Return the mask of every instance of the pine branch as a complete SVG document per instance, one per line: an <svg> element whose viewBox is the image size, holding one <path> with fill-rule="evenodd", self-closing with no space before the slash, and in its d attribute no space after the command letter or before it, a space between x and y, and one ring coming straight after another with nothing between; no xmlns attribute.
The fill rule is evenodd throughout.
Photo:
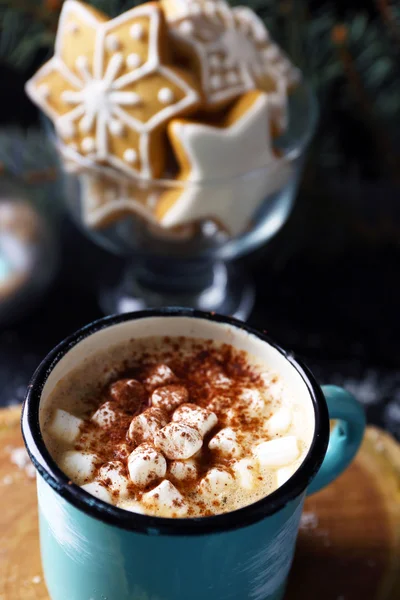
<svg viewBox="0 0 400 600"><path fill-rule="evenodd" d="M390 0L376 0L377 7L381 14L384 22L386 22L393 38L400 45L400 28L399 24L400 20L400 13L397 15L396 8L391 5Z"/></svg>
<svg viewBox="0 0 400 600"><path fill-rule="evenodd" d="M399 180L400 174L399 168L400 164L399 157L392 146L391 141L385 134L381 126L376 119L372 107L372 103L368 95L354 59L347 43L347 28L343 25L337 25L333 33L334 40L337 45L338 56L343 65L350 87L352 90L358 106L362 113L364 122L371 131L377 144L380 155L384 156L390 169L392 175L395 180ZM361 36L363 32L360 24L355 34Z"/></svg>

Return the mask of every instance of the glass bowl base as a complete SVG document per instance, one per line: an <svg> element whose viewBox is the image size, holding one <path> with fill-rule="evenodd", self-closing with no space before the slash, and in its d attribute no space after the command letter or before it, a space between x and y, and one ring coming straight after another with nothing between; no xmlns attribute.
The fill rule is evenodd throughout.
<svg viewBox="0 0 400 600"><path fill-rule="evenodd" d="M194 263L180 264L176 270L171 269L170 264L168 269L156 268L152 265L129 265L120 280L115 283L103 285L99 298L100 307L105 314L116 314L166 306L176 306L189 307L205 311L213 311L245 320L247 319L253 307L255 296L253 283L238 265L232 262L227 263L221 262Z"/></svg>

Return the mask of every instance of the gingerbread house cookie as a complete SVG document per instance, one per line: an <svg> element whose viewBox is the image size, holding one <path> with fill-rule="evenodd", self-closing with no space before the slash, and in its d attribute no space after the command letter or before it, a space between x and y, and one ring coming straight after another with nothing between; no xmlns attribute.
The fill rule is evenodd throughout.
<svg viewBox="0 0 400 600"><path fill-rule="evenodd" d="M184 53L200 78L207 108L219 108L250 89L259 89L272 95L274 108L270 115L276 120L279 131L286 126L286 98L288 89L300 79L300 73L272 40L264 24L251 9L244 7L231 8L225 0L161 0L171 34L177 46L178 52Z"/></svg>
<svg viewBox="0 0 400 600"><path fill-rule="evenodd" d="M89 169L95 165L105 165L133 176L148 178L161 176L165 159L165 144L161 143L167 122L172 118L188 114L199 106L200 96L190 75L169 63L166 50L163 14L158 3L151 2L134 8L111 20L97 10L75 0L67 0L63 5L57 32L54 57L43 66L26 85L27 92L35 103L53 120L64 156L69 160Z"/></svg>

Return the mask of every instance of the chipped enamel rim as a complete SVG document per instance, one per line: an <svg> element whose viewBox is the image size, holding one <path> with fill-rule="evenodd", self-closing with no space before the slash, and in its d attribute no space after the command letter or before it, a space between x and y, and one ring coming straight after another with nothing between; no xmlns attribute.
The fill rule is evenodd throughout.
<svg viewBox="0 0 400 600"><path fill-rule="evenodd" d="M109 524L126 530L153 535L197 535L215 533L236 529L247 526L276 513L303 493L315 476L325 456L329 439L329 416L326 402L320 387L309 370L289 352L285 351L266 335L235 319L212 313L208 313L184 308L164 308L155 310L147 310L102 318L84 327L65 339L51 351L38 367L31 380L23 406L21 421L22 432L29 455L37 471L52 488L69 503L90 516ZM143 515L127 511L97 499L69 481L68 477L61 471L45 446L39 424L39 407L42 391L50 373L67 352L84 339L96 332L117 324L138 319L156 317L179 317L179 316L205 320L229 325L252 334L277 350L296 370L303 380L308 390L314 409L315 425L312 443L302 464L286 483L269 495L254 503L234 511L212 516L189 518L169 518Z"/></svg>

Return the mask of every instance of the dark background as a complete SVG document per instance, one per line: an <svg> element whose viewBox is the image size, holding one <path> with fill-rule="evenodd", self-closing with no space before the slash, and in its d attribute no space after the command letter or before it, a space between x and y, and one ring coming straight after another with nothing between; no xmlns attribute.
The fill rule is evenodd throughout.
<svg viewBox="0 0 400 600"><path fill-rule="evenodd" d="M400 124L400 11L396 2L273 2L254 0L250 3L264 17L278 39L282 40L293 58L311 78L318 93L321 113L318 131L310 155L296 207L287 224L270 244L243 259L257 285L257 302L250 319L251 324L265 329L284 346L292 349L305 359L322 383L339 383L353 391L366 408L369 420L388 429L400 439L399 256L400 225L399 190L400 161L399 144ZM21 401L30 376L40 360L63 337L101 314L96 302L99 274L122 268L121 262L96 247L79 233L61 209L54 210L58 199L53 197L39 204L60 240L62 250L60 266L55 281L39 302L22 319L0 330L0 403L5 405ZM20 133L38 125L37 112L24 95L23 83L47 57L51 46L60 3L56 0L37 1L31 0L0 4L0 124L4 132L12 124ZM19 177L34 200L36 191L22 168L17 172L9 164L9 154L0 148L3 175ZM133 4L106 0L92 3L111 13ZM38 156L38 168L46 171L47 161Z"/></svg>

